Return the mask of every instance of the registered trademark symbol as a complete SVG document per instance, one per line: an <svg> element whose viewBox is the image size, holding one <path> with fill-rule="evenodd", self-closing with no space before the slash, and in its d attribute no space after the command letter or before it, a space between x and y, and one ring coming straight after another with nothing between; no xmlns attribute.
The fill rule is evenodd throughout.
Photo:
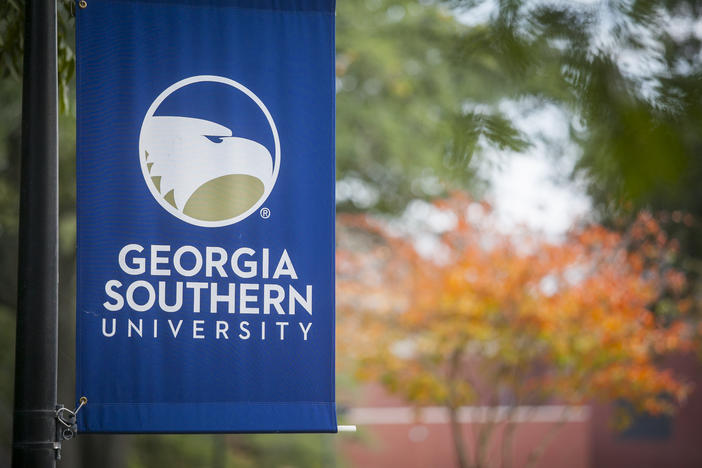
<svg viewBox="0 0 702 468"><path fill-rule="evenodd" d="M267 219L270 217L271 213L269 208L268 208L265 207L260 210L260 215L263 219Z"/></svg>

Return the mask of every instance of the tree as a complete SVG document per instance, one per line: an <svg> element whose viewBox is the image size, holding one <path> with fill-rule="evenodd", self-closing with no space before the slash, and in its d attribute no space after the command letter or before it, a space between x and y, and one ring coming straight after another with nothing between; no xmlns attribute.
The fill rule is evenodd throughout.
<svg viewBox="0 0 702 468"><path fill-rule="evenodd" d="M0 81L10 78L21 82L24 44L24 0L8 0L0 5ZM64 113L70 109L72 80L75 70L74 23L76 2L72 0L57 0L57 46L59 97L59 104Z"/></svg>
<svg viewBox="0 0 702 468"><path fill-rule="evenodd" d="M569 117L571 139L578 145L574 175L583 180L603 223L612 226L612 220L627 218L631 223L639 210L691 213L697 219L702 213L702 195L698 181L702 175L702 138L698 130L702 124L702 99L699 83L702 72L702 56L698 53L702 42L697 20L702 13L702 3L696 0L620 0L604 2L552 2L537 0L510 0L495 2L480 0L450 0L445 3L466 15L478 7L491 11L484 19L483 27L497 34L495 56L519 61L525 77L534 77L523 89L523 97L532 97L531 106L556 105ZM681 241L680 267L687 273L690 287L699 291L702 272L702 239L699 222L666 224L665 229ZM462 38L457 37L457 48L470 46Z"/></svg>
<svg viewBox="0 0 702 468"><path fill-rule="evenodd" d="M524 95L540 98L541 103L553 103L567 109L572 117L571 135L582 147L578 169L590 177L590 192L604 211L616 211L626 206L626 202L669 209L671 204L690 211L691 199L699 200L690 171L697 173L701 168L697 163L700 144L698 128L702 114L697 83L702 72L702 58L698 53L702 36L694 26L702 11L702 4L695 0L619 0L608 2L551 2L539 0L509 0L497 2L482 0L453 0L445 2L466 15L477 7L489 7L491 14L484 17L483 26L495 34L494 56L520 63L525 75L529 84L522 88ZM457 37L458 48L468 47L464 39Z"/></svg>
<svg viewBox="0 0 702 468"><path fill-rule="evenodd" d="M378 0L365 2L337 2L337 176L339 180L338 209L345 211L369 210L398 213L411 199L435 196L452 187L461 187L466 190L479 190L482 184L472 157L475 150L486 146L517 150L525 147L525 143L498 107L491 106L513 90L514 83L505 62L495 62L492 49L475 47L463 53L461 62L455 59L457 36L477 42L488 40L483 30L474 31L459 22L449 9L440 4L407 0Z"/></svg>
<svg viewBox="0 0 702 468"><path fill-rule="evenodd" d="M564 242L550 243L526 231L510 235L501 233L494 223L489 206L458 194L425 207L422 217L443 228L429 235L431 249L418 249L416 229L412 235L397 235L398 227L371 217L349 216L340 219L340 248L338 252L338 305L340 329L339 342L344 352L353 355L356 374L361 380L380 381L386 389L416 404L443 404L449 412L458 466L488 466L488 446L496 428L497 404L510 407L504 430L502 464L510 464L510 443L516 426L509 419L518 405L552 402L583 403L595 399L624 399L637 408L655 414L672 412L684 399L689 387L667 370L658 368L655 358L659 354L690 349L692 326L678 318L692 307L685 295L685 276L670 265L677 254L675 241L670 241L652 216L644 211L624 234L596 225L575 228ZM458 408L471 404L493 406L488 422L479 429L472 459L468 456L458 420ZM667 317L654 313L651 306L664 302L678 313ZM529 456L529 464L534 464L545 447L539 446Z"/></svg>

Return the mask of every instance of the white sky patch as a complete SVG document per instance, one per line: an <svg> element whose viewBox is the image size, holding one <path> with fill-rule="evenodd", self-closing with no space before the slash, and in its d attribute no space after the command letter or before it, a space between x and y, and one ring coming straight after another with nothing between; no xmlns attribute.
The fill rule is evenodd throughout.
<svg viewBox="0 0 702 468"><path fill-rule="evenodd" d="M482 175L491 182L487 199L493 204L500 228L509 231L521 226L544 233L548 237L555 238L565 233L575 221L585 216L591 210L591 204L584 190L584 184L577 183L569 179L577 156L577 146L569 139L568 115L553 105L534 107L534 103L528 100L520 102L504 101L499 108L511 118L515 126L529 137L533 145L522 153L499 154L491 149L485 152L484 159L491 161L499 160L500 164L485 164L481 169Z"/></svg>
<svg viewBox="0 0 702 468"><path fill-rule="evenodd" d="M367 208L373 205L378 201L379 195L377 190L366 182L359 178L353 176L349 176L336 181L336 203L340 203L349 201L359 208Z"/></svg>
<svg viewBox="0 0 702 468"><path fill-rule="evenodd" d="M579 151L578 146L570 140L569 130L570 114L553 105L544 105L531 98L518 101L503 101L498 107L519 130L526 134L533 145L521 153L501 152L488 148L483 150L479 172L490 184L486 198L494 209L494 213L487 218L481 205L474 202L468 209L469 219L480 226L495 223L497 228L506 233L519 235L523 228L545 235L549 240L556 240L572 227L575 222L586 217L591 210L591 203L585 192L585 184L572 180L570 176ZM452 214L443 212L428 202L414 199L408 205L402 216L389 224L396 234L412 235L419 253L441 262L446 252L442 252L437 234L452 229L456 222ZM342 183L337 195L341 192L348 197L359 197L363 190L355 184Z"/></svg>
<svg viewBox="0 0 702 468"><path fill-rule="evenodd" d="M499 106L535 144L522 154L504 154L487 148L483 154L484 165L479 172L490 182L488 198L494 206L500 227L508 232L522 226L539 231L552 238L560 236L572 226L575 221L591 212L591 203L585 192L583 183L574 182L569 178L578 155L576 146L568 137L568 123L571 117L553 106L540 106L534 103L507 101ZM622 74L635 82L642 97L651 100L657 97L658 76L665 76L664 45L656 39L661 30L669 32L675 40L681 41L690 36L702 39L702 19L689 14L670 18L661 10L655 23L643 26L627 21L618 25L611 6L603 6L599 0L572 0L567 4L575 10L593 13L597 21L592 27L592 53L607 53L618 65ZM487 0L472 8L455 10L455 15L460 22L469 27L488 23L498 12L499 4L498 0ZM634 48L620 40L621 32L617 29L623 26L635 35L642 47ZM538 5L563 5L557 0L531 0L524 5L527 10ZM677 66L682 72L689 68L689 64L682 63Z"/></svg>
<svg viewBox="0 0 702 468"><path fill-rule="evenodd" d="M492 183L489 194L502 228L513 231L518 225L539 230L552 237L561 235L577 220L591 211L591 203L584 191L584 184L571 181L569 177L578 155L574 144L569 140L567 124L570 117L556 108L542 107L529 113L528 105L507 101L507 115L522 114L522 118L517 118L517 126L528 135L542 137L525 153L504 155L487 149L482 156L488 163L481 168L482 175ZM600 0L571 0L565 4L577 11L593 13L596 20L590 32L592 36L591 53L607 53L616 62L623 75L636 83L641 97L654 101L658 96L659 78L669 75L664 58L665 46L658 38L662 32L668 32L676 42L680 42L690 37L702 39L702 18L696 17L688 10L681 10L677 16L670 16L664 8L656 12L653 23L641 25L617 15L616 7ZM469 27L488 23L498 12L499 4L498 0L486 0L471 8L457 8L454 13L460 22ZM530 0L524 6L526 10L542 5L564 6L563 0ZM634 47L623 41L622 27L639 42L640 47ZM692 73L694 65L682 62L675 65L677 73ZM702 60L702 52L699 52L696 67Z"/></svg>
<svg viewBox="0 0 702 468"><path fill-rule="evenodd" d="M487 23L491 17L497 13L497 2L487 1L479 4L473 8L463 9L457 12L457 19L463 24L469 26L475 26Z"/></svg>
<svg viewBox="0 0 702 468"><path fill-rule="evenodd" d="M419 254L427 258L432 258L436 261L441 262L448 261L450 257L450 252L442 248L438 235L454 228L457 222L454 214L439 209L429 202L417 199L410 202L401 217L390 220L388 227L395 235L403 235L411 237Z"/></svg>
<svg viewBox="0 0 702 468"><path fill-rule="evenodd" d="M558 169L546 157L537 155L511 155L501 170L494 170L487 176L491 182L489 194L495 209L500 227L506 230L510 230L522 225L534 230L541 231L549 237L559 236L567 231L576 220L586 215L590 208L589 198L573 184L557 183L554 178L561 177L565 178L568 174L559 174Z"/></svg>

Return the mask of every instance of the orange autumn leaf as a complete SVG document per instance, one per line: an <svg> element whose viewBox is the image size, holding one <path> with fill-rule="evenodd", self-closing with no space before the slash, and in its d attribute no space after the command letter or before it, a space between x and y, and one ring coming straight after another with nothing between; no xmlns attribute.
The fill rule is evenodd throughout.
<svg viewBox="0 0 702 468"><path fill-rule="evenodd" d="M690 387L656 364L656 355L690 350L694 335L701 332L688 321L686 312L692 308L684 275L672 266L677 244L669 240L652 214L643 212L625 232L616 232L595 224L574 229L563 240L550 242L524 229L507 235L497 227L490 205L473 201L465 195L458 193L427 206L430 213L442 218L449 227L434 230L428 222L423 232L409 232L390 222L363 215L340 216L338 227L337 277L338 341L344 366L354 370L358 379L382 382L388 390L414 402L456 406L468 404L500 404L506 399L515 404L531 404L555 400L577 403L597 398L608 400L624 398L637 407L654 413L672 411L685 397ZM665 317L655 310L662 304L667 308Z"/></svg>

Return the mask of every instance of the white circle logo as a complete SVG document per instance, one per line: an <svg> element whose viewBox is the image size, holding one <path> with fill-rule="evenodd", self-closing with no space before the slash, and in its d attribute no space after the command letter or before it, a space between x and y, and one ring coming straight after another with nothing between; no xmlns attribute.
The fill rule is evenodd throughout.
<svg viewBox="0 0 702 468"><path fill-rule="evenodd" d="M280 144L276 126L270 113L261 100L245 86L228 78L209 75L198 75L178 81L164 90L150 106L143 121L139 139L139 159L144 179L152 195L165 210L185 222L202 227L218 227L230 225L242 220L258 210L270 194L276 182L280 164ZM237 134L237 129L227 127L225 123L197 117L173 115L159 111L159 107L176 91L197 83L211 83L227 85L226 91L241 94L256 105L251 107L262 113L270 129L274 156L263 143Z"/></svg>

